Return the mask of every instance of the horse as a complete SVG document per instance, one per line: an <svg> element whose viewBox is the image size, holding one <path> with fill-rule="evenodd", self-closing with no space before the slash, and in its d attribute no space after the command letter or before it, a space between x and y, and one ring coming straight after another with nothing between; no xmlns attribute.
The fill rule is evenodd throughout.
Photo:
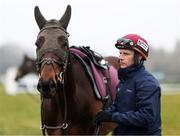
<svg viewBox="0 0 180 136"><path fill-rule="evenodd" d="M24 55L23 61L20 66L19 66L15 77L15 81L17 81L22 78L26 75L30 73L38 74L37 70L36 69L36 60L27 56L28 55Z"/></svg>
<svg viewBox="0 0 180 136"><path fill-rule="evenodd" d="M119 58L115 56L105 56L104 59L117 70L118 70L120 66L119 62Z"/></svg>
<svg viewBox="0 0 180 136"><path fill-rule="evenodd" d="M38 72L36 68L36 59L32 58L28 57L30 56L24 55L23 61L19 67L18 66L17 72L15 77L15 81L17 81L25 76L30 73L34 73L34 74L38 75ZM105 61L110 62L113 67L118 70L119 66L119 62L118 64L119 58L115 56L104 56Z"/></svg>
<svg viewBox="0 0 180 136"><path fill-rule="evenodd" d="M94 134L94 131L97 130L96 124L94 124L94 120L96 115L103 107L103 101L95 96L92 85L82 65L75 55L72 52L71 54L68 39L69 35L67 31L67 27L69 23L71 15L71 8L69 4L60 20L53 19L47 20L41 13L38 6L35 7L34 10L35 19L40 31L37 37L35 44L37 46L36 50L37 64L39 75L39 79L38 83L37 88L40 93L41 97L41 117L42 127L41 127L43 135L47 134L50 135L60 135L64 134L73 135L90 135ZM116 124L110 123L103 123L99 130L99 134L106 134L111 131L115 128ZM115 61L117 67L119 61Z"/></svg>

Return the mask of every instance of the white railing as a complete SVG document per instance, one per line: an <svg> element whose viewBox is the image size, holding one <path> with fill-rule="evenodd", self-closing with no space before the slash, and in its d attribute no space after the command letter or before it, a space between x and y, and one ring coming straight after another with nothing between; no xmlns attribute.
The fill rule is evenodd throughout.
<svg viewBox="0 0 180 136"><path fill-rule="evenodd" d="M175 93L180 94L180 84L163 84L159 85L161 86L162 93Z"/></svg>

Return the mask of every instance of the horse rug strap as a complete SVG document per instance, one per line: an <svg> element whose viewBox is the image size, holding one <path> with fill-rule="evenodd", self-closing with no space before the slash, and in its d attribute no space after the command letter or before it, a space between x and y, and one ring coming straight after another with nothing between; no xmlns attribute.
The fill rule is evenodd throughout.
<svg viewBox="0 0 180 136"><path fill-rule="evenodd" d="M100 99L104 100L109 94L114 102L115 98L115 93L116 87L119 81L117 75L117 71L113 66L109 66L106 64L101 64L98 62L102 61L103 57L102 56L98 56L94 57L93 56L89 57L91 54L95 54L91 51L91 53L87 55L87 53L88 51L83 52L83 50L80 46L79 48L74 46L70 48L70 51L77 59L82 65L84 68L90 80L96 95L98 99ZM84 46L83 48L85 48ZM86 49L87 51L87 48Z"/></svg>

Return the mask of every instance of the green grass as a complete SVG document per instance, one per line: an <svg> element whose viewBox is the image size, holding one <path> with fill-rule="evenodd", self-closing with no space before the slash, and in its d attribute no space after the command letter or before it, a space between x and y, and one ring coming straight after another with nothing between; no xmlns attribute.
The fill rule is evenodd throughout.
<svg viewBox="0 0 180 136"><path fill-rule="evenodd" d="M37 135L41 134L40 127L40 102L38 94L37 96L33 95L33 98L26 94L21 94L13 96L9 95L7 95L4 91L4 89L1 85L0 88L0 135L13 135L11 134L20 135Z"/></svg>
<svg viewBox="0 0 180 136"><path fill-rule="evenodd" d="M161 106L162 124L163 134L166 135L180 135L180 94L179 93L177 94L162 95L161 103L162 102Z"/></svg>
<svg viewBox="0 0 180 136"><path fill-rule="evenodd" d="M21 94L13 96L9 95L6 94L1 84L0 86L0 135L37 135L41 134L40 125L40 103L39 96L37 95L33 95L33 98L26 94ZM163 135L180 135L180 94L163 94L162 97L161 102L162 102L161 106L162 124Z"/></svg>

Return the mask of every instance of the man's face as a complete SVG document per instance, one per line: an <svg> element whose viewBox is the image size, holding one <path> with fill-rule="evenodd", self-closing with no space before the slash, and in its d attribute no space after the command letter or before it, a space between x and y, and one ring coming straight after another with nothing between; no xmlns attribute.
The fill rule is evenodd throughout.
<svg viewBox="0 0 180 136"><path fill-rule="evenodd" d="M134 51L133 50L121 49L119 51L120 65L121 68L125 68L129 66L134 64Z"/></svg>

